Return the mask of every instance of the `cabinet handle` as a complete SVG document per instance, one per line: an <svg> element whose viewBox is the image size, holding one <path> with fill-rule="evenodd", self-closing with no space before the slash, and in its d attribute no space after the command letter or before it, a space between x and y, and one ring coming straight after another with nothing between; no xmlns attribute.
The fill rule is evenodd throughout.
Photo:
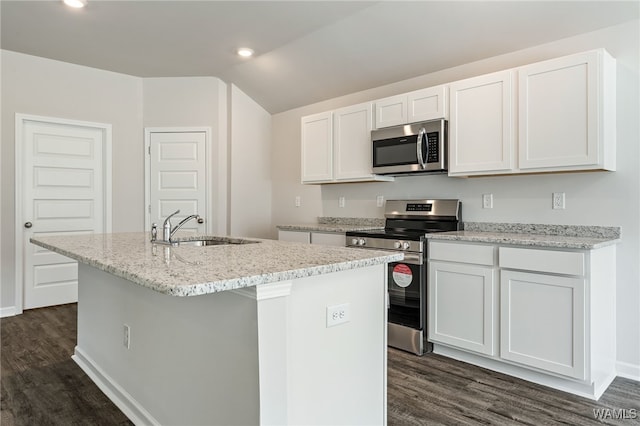
<svg viewBox="0 0 640 426"><path fill-rule="evenodd" d="M25 222L24 227L27 228L32 228L33 225L32 222Z"/></svg>

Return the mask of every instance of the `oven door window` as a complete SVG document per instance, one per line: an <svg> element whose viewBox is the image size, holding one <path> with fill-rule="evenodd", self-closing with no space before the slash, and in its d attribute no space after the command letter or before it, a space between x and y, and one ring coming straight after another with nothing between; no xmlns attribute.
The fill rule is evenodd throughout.
<svg viewBox="0 0 640 426"><path fill-rule="evenodd" d="M424 265L408 263L398 262L388 264L389 322L417 329L423 328L422 319L422 311L424 303L423 298L424 293L425 269Z"/></svg>

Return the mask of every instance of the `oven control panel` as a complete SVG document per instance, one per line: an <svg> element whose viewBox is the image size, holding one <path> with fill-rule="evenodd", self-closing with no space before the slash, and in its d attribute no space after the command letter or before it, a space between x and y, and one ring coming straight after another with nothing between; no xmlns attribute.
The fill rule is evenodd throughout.
<svg viewBox="0 0 640 426"><path fill-rule="evenodd" d="M378 238L354 237L349 237L347 240L347 247L354 247L376 249L413 252L421 253L423 250L423 241L402 240L398 240Z"/></svg>

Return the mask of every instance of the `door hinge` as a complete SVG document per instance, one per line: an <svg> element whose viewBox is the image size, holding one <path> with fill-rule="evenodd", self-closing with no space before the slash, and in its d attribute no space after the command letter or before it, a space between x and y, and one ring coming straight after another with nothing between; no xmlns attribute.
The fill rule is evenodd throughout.
<svg viewBox="0 0 640 426"><path fill-rule="evenodd" d="M151 213L151 205L148 205L148 213Z"/></svg>
<svg viewBox="0 0 640 426"><path fill-rule="evenodd" d="M151 146L148 146L148 154L151 155Z"/></svg>

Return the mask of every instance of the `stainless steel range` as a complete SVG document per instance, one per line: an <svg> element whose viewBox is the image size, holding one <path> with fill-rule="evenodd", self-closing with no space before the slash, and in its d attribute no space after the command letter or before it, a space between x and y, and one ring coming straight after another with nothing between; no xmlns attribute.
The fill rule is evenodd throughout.
<svg viewBox="0 0 640 426"><path fill-rule="evenodd" d="M426 233L461 230L463 225L461 219L461 201L451 199L421 199L419 200L387 200L385 207L385 229L377 231L351 231L346 233L347 246L368 249L380 249L404 252L405 257L403 261L388 264L389 307L388 314L388 345L420 355L432 351L432 345L427 342L427 254Z"/></svg>

